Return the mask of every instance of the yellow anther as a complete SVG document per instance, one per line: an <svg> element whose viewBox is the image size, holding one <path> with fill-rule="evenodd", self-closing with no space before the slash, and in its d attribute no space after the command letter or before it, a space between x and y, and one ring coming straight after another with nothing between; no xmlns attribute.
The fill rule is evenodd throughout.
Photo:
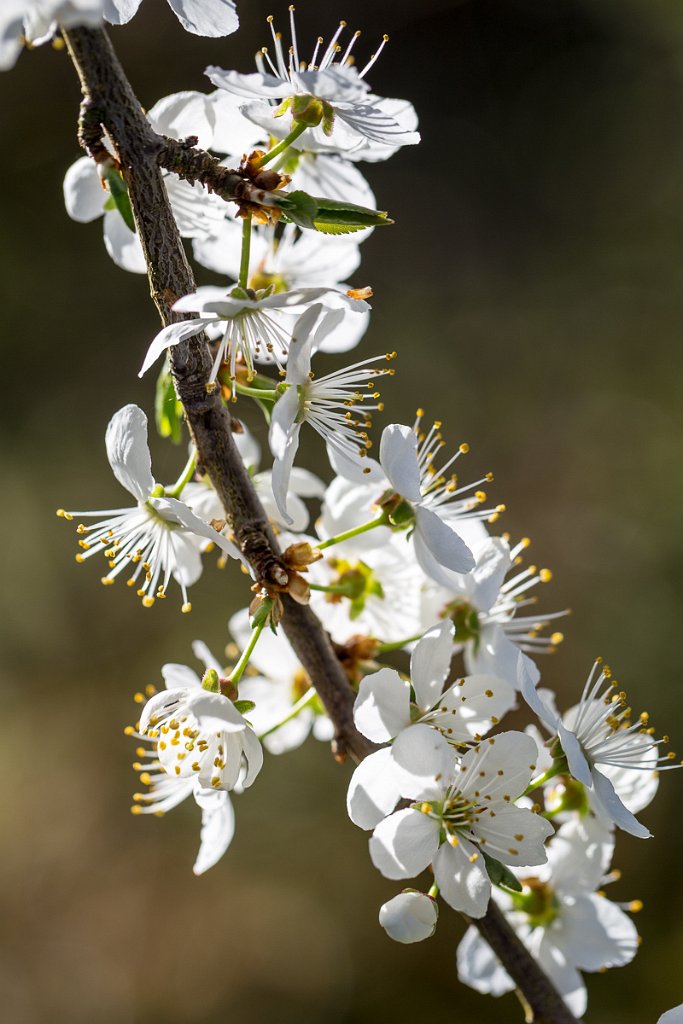
<svg viewBox="0 0 683 1024"><path fill-rule="evenodd" d="M190 612L192 610L192 606L190 602L187 602L183 604L181 608L181 612L185 614Z"/></svg>
<svg viewBox="0 0 683 1024"><path fill-rule="evenodd" d="M544 583L549 582L552 578L552 571L546 568L542 568L539 573L539 577L540 581Z"/></svg>
<svg viewBox="0 0 683 1024"><path fill-rule="evenodd" d="M105 586L113 585L115 581L114 578L113 578L106 576L101 578L101 584Z"/></svg>
<svg viewBox="0 0 683 1024"><path fill-rule="evenodd" d="M77 563L81 563L85 561L85 556L78 552L75 556L75 560Z"/></svg>
<svg viewBox="0 0 683 1024"><path fill-rule="evenodd" d="M73 520L73 515L69 513L65 510L60 508L56 511L56 515L61 518L65 518L68 522Z"/></svg>
<svg viewBox="0 0 683 1024"><path fill-rule="evenodd" d="M628 908L630 912L635 913L642 911L643 907L643 902L640 900L634 900L629 903Z"/></svg>
<svg viewBox="0 0 683 1024"><path fill-rule="evenodd" d="M487 496L485 491L479 490L475 492L474 496L478 502L482 503L486 501Z"/></svg>
<svg viewBox="0 0 683 1024"><path fill-rule="evenodd" d="M460 453L465 454L466 454L470 451L470 447L468 443L463 443L459 445L459 449Z"/></svg>
<svg viewBox="0 0 683 1024"><path fill-rule="evenodd" d="M553 633L550 638L550 643L554 645L558 645L563 642L564 638L564 634L558 631Z"/></svg>
<svg viewBox="0 0 683 1024"><path fill-rule="evenodd" d="M428 814L432 813L433 807L429 802L423 802L420 806L420 811L423 813Z"/></svg>
<svg viewBox="0 0 683 1024"><path fill-rule="evenodd" d="M140 775L140 780L142 784L147 785L151 785L152 781L150 774L147 772L142 772Z"/></svg>
<svg viewBox="0 0 683 1024"><path fill-rule="evenodd" d="M131 726L126 726L123 731L125 735L130 736L135 735L135 731L133 727Z"/></svg>
<svg viewBox="0 0 683 1024"><path fill-rule="evenodd" d="M145 594L142 599L142 603L143 607L147 608L151 608L155 603L155 599L152 595Z"/></svg>
<svg viewBox="0 0 683 1024"><path fill-rule="evenodd" d="M132 814L141 814L142 812L142 808L137 804L135 804L131 806L130 810Z"/></svg>

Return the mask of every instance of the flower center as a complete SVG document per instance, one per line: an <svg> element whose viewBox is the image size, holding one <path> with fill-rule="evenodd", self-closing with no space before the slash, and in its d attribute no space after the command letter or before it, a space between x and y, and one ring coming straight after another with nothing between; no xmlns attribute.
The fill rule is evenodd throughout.
<svg viewBox="0 0 683 1024"><path fill-rule="evenodd" d="M349 615L352 620L358 617L364 609L368 598L375 597L383 600L385 596L383 587L371 568L362 561L352 563L342 559L331 559L330 563L332 567L338 574L332 582L335 592L326 594L326 600L332 603L338 603L344 598L348 598L350 602L350 608Z"/></svg>
<svg viewBox="0 0 683 1024"><path fill-rule="evenodd" d="M479 643L481 628L478 612L470 603L463 599L457 599L447 604L440 614L440 618L449 618L455 625L457 643L473 641L475 648Z"/></svg>
<svg viewBox="0 0 683 1024"><path fill-rule="evenodd" d="M527 915L529 923L532 927L546 926L557 917L559 908L558 901L551 886L532 876L521 880L523 888L521 893L510 893L515 907Z"/></svg>

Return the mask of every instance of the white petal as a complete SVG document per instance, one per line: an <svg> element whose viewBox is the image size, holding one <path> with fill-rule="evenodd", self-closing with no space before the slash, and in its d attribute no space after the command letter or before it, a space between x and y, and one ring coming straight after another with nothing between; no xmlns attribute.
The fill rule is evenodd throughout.
<svg viewBox="0 0 683 1024"><path fill-rule="evenodd" d="M104 0L104 17L110 24L119 25L128 23L135 15L142 1L143 0Z"/></svg>
<svg viewBox="0 0 683 1024"><path fill-rule="evenodd" d="M401 796L399 787L394 775L394 764L390 751L387 747L369 755L356 768L351 779L347 795L347 809L350 819L359 827L366 830L374 829L382 819L393 811Z"/></svg>
<svg viewBox="0 0 683 1024"><path fill-rule="evenodd" d="M633 960L638 948L638 933L630 917L614 903L599 894L577 895L574 900L565 904L561 912L561 931L557 938L568 961L580 969L593 972L606 968L623 966Z"/></svg>
<svg viewBox="0 0 683 1024"><path fill-rule="evenodd" d="M155 485L151 470L151 457L148 445L148 424L146 415L137 405L129 404L114 414L107 427L105 441L107 456L114 475L121 485L139 501L143 502L148 499Z"/></svg>
<svg viewBox="0 0 683 1024"><path fill-rule="evenodd" d="M507 636L502 627L494 622L483 625L477 645L467 644L465 651L465 661L468 672L473 674L488 673L507 680L514 688L518 687L518 664L520 655L524 661L528 675L534 685L540 680L540 674L534 662L515 645Z"/></svg>
<svg viewBox="0 0 683 1024"><path fill-rule="evenodd" d="M521 807L496 805L495 810L490 810L479 815L473 829L477 835L486 840L486 851L504 864L523 866L542 865L548 860L544 843L553 833L553 826L543 818Z"/></svg>
<svg viewBox="0 0 683 1024"><path fill-rule="evenodd" d="M587 1004L587 998L586 987L580 974L572 964L568 963L561 950L553 944L553 934L549 931L544 934L538 950L538 958L540 965L556 988L571 1012L577 1017L583 1017Z"/></svg>
<svg viewBox="0 0 683 1024"><path fill-rule="evenodd" d="M220 694L202 690L190 693L185 706L186 710L195 715L203 731L219 731L223 733L241 733L250 730L243 716L237 710L229 699Z"/></svg>
<svg viewBox="0 0 683 1024"><path fill-rule="evenodd" d="M250 99L278 98L290 95L294 92L294 88L288 83L276 78L272 75L259 73L245 74L230 70L224 70L216 66L208 66L205 72L213 85L235 95Z"/></svg>
<svg viewBox="0 0 683 1024"><path fill-rule="evenodd" d="M370 855L374 865L385 877L394 879L414 877L430 864L438 848L439 842L439 823L420 811L409 808L394 813L378 824L369 843Z"/></svg>
<svg viewBox="0 0 683 1024"><path fill-rule="evenodd" d="M236 558L246 564L241 553L233 543L226 537L218 532L192 512L193 511L180 500L168 497L150 499L152 505L167 519L178 523L197 536L206 538L212 542L231 557Z"/></svg>
<svg viewBox="0 0 683 1024"><path fill-rule="evenodd" d="M572 819L561 826L548 847L548 863L555 891L573 897L582 892L591 893L600 887L603 878L609 868L614 847L614 836L612 831L602 827L594 827L598 820L587 814L583 819Z"/></svg>
<svg viewBox="0 0 683 1024"><path fill-rule="evenodd" d="M287 504L290 476L299 443L300 424L296 423L299 406L299 397L295 387L291 387L276 403L272 415L269 436L270 447L275 460L273 466L271 480L273 494L278 510L286 523L291 525L293 521L287 509Z"/></svg>
<svg viewBox="0 0 683 1024"><path fill-rule="evenodd" d="M561 720L558 724L558 736L567 759L568 765L571 773L576 780L591 788L593 784L590 767L582 748L575 734L566 728Z"/></svg>
<svg viewBox="0 0 683 1024"><path fill-rule="evenodd" d="M379 914L379 923L393 940L406 944L422 941L432 936L436 928L438 916L438 907L435 900L420 892L407 890L381 906Z"/></svg>
<svg viewBox="0 0 683 1024"><path fill-rule="evenodd" d="M450 906L474 918L480 918L486 913L491 893L491 885L484 866L484 859L472 844L462 838L455 847L448 842L442 844L434 860L434 876L442 897Z"/></svg>
<svg viewBox="0 0 683 1024"><path fill-rule="evenodd" d="M66 173L63 184L64 202L69 217L78 222L87 223L103 215L104 206L109 194L104 190L94 161L88 157L81 157L70 166Z"/></svg>
<svg viewBox="0 0 683 1024"><path fill-rule="evenodd" d="M354 705L354 718L356 726L366 737L377 743L384 743L396 736L411 724L410 711L410 684L401 678L394 669L384 668L363 678Z"/></svg>
<svg viewBox="0 0 683 1024"><path fill-rule="evenodd" d="M520 652L518 660L517 671L518 686L524 699L531 709L548 728L551 732L556 733L561 720L558 715L548 702L543 700L537 689L532 677L529 672L527 663Z"/></svg>
<svg viewBox="0 0 683 1024"><path fill-rule="evenodd" d="M521 794L530 782L536 767L536 745L532 738L522 732L510 731L501 733L490 739L483 741L464 755L461 767L466 770L460 774L459 784L464 794L472 796L477 792L479 797L490 797L493 801L504 800L506 796L513 800Z"/></svg>
<svg viewBox="0 0 683 1024"><path fill-rule="evenodd" d="M244 757L247 764L246 772L241 780L241 784L245 788L249 787L255 780L261 769L263 764L263 749L261 744L252 729L247 728L241 738L242 740Z"/></svg>
<svg viewBox="0 0 683 1024"><path fill-rule="evenodd" d="M425 709L433 707L442 693L444 684L448 676L453 655L453 643L454 629L452 623L447 620L427 631L413 649L410 665L410 675L418 706Z"/></svg>
<svg viewBox="0 0 683 1024"><path fill-rule="evenodd" d="M476 565L471 574L470 581L472 601L476 608L481 611L489 611L498 596L506 574L511 567L510 550L508 543L503 538L495 537L487 539L484 545L477 552Z"/></svg>
<svg viewBox="0 0 683 1024"><path fill-rule="evenodd" d="M292 493L305 498L322 498L325 492L325 486L321 479L307 469L295 467L292 471L290 479L290 486Z"/></svg>
<svg viewBox="0 0 683 1024"><path fill-rule="evenodd" d="M474 559L470 550L454 528L445 522L433 511L419 505L416 509L415 548L416 554L420 559L420 552L417 542L419 538L439 565L456 572L463 573L468 573L475 565Z"/></svg>
<svg viewBox="0 0 683 1024"><path fill-rule="evenodd" d="M429 718L429 723L439 730L443 730L450 741L455 742L481 738L491 727L494 719L500 720L510 710L516 706L515 691L505 680L488 675L470 675L452 685L439 699L437 711Z"/></svg>
<svg viewBox="0 0 683 1024"><path fill-rule="evenodd" d="M167 663L162 666L161 672L166 688L170 690L178 688L192 689L201 686L201 681L196 672L189 667L182 664L174 663Z"/></svg>
<svg viewBox="0 0 683 1024"><path fill-rule="evenodd" d="M169 4L186 31L198 35L208 37L222 37L231 34L239 28L239 21L233 0L168 0Z"/></svg>
<svg viewBox="0 0 683 1024"><path fill-rule="evenodd" d="M199 334L208 324L213 323L214 319L202 319L196 318L194 319L171 324L164 328L156 335L149 348L138 376L142 377L161 355L165 351L189 337Z"/></svg>
<svg viewBox="0 0 683 1024"><path fill-rule="evenodd" d="M515 985L489 946L483 939L475 927L469 927L458 948L457 954L458 976L460 981L479 992L497 997L514 990Z"/></svg>
<svg viewBox="0 0 683 1024"><path fill-rule="evenodd" d="M308 382L311 366L311 354L313 342L313 331L323 307L320 303L316 303L305 310L297 320L292 333L287 362L287 383L294 385L301 385Z"/></svg>
<svg viewBox="0 0 683 1024"><path fill-rule="evenodd" d="M206 644L198 639L192 642L192 648L194 656L205 665L206 670L212 668L221 675L223 670L223 666L213 654Z"/></svg>
<svg viewBox="0 0 683 1024"><path fill-rule="evenodd" d="M193 869L194 875L200 875L216 864L220 860L232 841L235 831L235 814L229 795L226 791L198 789L195 793L195 800L202 810L202 818L200 836L200 847Z"/></svg>
<svg viewBox="0 0 683 1024"><path fill-rule="evenodd" d="M605 815L621 829L639 838L651 838L651 832L637 820L633 814L627 809L617 794L611 781L597 769L593 768L591 773L593 781L593 789L596 802Z"/></svg>
<svg viewBox="0 0 683 1024"><path fill-rule="evenodd" d="M165 96L151 107L147 112L147 117L151 125L156 132L179 140L190 135L197 135L199 148L206 149L212 145L215 114L212 100L207 94L191 90L187 90Z"/></svg>
<svg viewBox="0 0 683 1024"><path fill-rule="evenodd" d="M391 753L399 774L397 775L402 796L419 800L439 799L443 798L444 780L453 771L454 759L453 750L438 731L425 724L416 724L401 732L391 747Z"/></svg>
<svg viewBox="0 0 683 1024"><path fill-rule="evenodd" d="M111 258L118 266L127 271L133 273L145 274L147 270L143 251L138 235L130 230L117 210L109 210L104 213L103 231L105 246Z"/></svg>
<svg viewBox="0 0 683 1024"><path fill-rule="evenodd" d="M657 1024L683 1024L683 1004L682 1004L665 1012L658 1020Z"/></svg>
<svg viewBox="0 0 683 1024"><path fill-rule="evenodd" d="M398 424L392 424L384 428L380 444L380 464L393 489L409 501L416 502L421 499L420 479L417 456L417 436L411 428Z"/></svg>

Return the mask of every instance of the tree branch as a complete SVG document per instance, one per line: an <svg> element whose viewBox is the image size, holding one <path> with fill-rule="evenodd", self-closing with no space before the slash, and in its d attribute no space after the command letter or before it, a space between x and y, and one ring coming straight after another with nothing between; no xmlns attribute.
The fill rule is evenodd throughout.
<svg viewBox="0 0 683 1024"><path fill-rule="evenodd" d="M178 297L195 291L194 277L187 262L160 171L160 163L190 179L201 180L213 157L156 135L148 123L104 30L81 28L62 31L79 77L84 97L79 125L79 140L94 158L102 158L102 129L106 130L115 147L129 194L148 269L151 294L164 325L184 318L170 309ZM204 334L179 343L170 350L171 370L201 465L208 474L223 505L237 542L260 581L281 584L286 574L272 530L232 438L230 418L217 392L206 392L212 363ZM312 611L283 594L283 628L335 726L338 757L349 755L360 761L374 746L356 730L353 718L354 693L331 646L330 640ZM533 1009L538 1024L577 1024L553 986L492 901L485 917L472 922L495 952ZM223 186L227 192L238 185L229 177L238 172L226 171Z"/></svg>

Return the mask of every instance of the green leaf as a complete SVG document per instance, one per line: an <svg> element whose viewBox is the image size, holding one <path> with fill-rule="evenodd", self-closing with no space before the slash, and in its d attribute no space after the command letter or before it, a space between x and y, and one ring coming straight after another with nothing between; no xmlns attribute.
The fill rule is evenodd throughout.
<svg viewBox="0 0 683 1024"><path fill-rule="evenodd" d="M136 227L127 187L120 173L113 167L106 169L103 177L112 198L122 218L131 231L135 233Z"/></svg>
<svg viewBox="0 0 683 1024"><path fill-rule="evenodd" d="M265 625L269 621L273 607L273 598L267 597L259 603L257 608L251 618L250 624L252 629ZM272 620L271 625L272 628Z"/></svg>
<svg viewBox="0 0 683 1024"><path fill-rule="evenodd" d="M311 196L303 191L299 190L287 194L280 200L280 205L287 219L303 229L312 229L332 233L359 230L363 228L379 226L393 223L384 211L377 211L350 203Z"/></svg>
<svg viewBox="0 0 683 1024"><path fill-rule="evenodd" d="M182 439L183 407L177 397L172 378L165 363L156 383L155 400L155 420L158 433L162 438L170 438L175 445L181 443Z"/></svg>
<svg viewBox="0 0 683 1024"><path fill-rule="evenodd" d="M502 885L509 889L518 892L522 892L522 885L516 876L502 863L485 852L480 847L480 851L483 855L487 871L490 879L493 884L498 886Z"/></svg>
<svg viewBox="0 0 683 1024"><path fill-rule="evenodd" d="M256 707L256 704L252 701L244 699L245 700L237 700L233 702L235 708L240 714L244 715L248 713Z"/></svg>

